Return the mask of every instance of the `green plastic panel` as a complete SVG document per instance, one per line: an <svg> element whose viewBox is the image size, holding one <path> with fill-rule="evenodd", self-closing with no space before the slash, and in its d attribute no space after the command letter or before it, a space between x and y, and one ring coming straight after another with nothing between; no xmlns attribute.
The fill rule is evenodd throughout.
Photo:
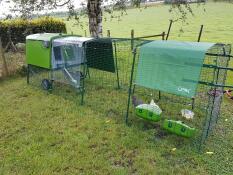
<svg viewBox="0 0 233 175"><path fill-rule="evenodd" d="M169 120L165 119L163 124L163 128L169 131L170 132L180 136L186 137L188 138L193 137L196 131L195 128L192 128L188 126L180 121Z"/></svg>
<svg viewBox="0 0 233 175"><path fill-rule="evenodd" d="M136 84L145 87L162 91L169 93L187 97L191 98L195 96L196 94L197 85L199 81L201 71L206 52L215 44L213 43L184 42L172 41L153 41L144 45L140 49L140 53L138 66L137 71L136 80Z"/></svg>
<svg viewBox="0 0 233 175"><path fill-rule="evenodd" d="M85 54L87 61L87 63L88 67L89 67L104 71L115 73L115 66L114 61L113 48L111 39L108 39L104 38L102 39L97 39L89 41L86 44L86 50Z"/></svg>
<svg viewBox="0 0 233 175"><path fill-rule="evenodd" d="M141 118L152 121L156 122L160 120L161 118L161 112L163 111L159 111L158 113L158 110L153 108L154 107L148 104L143 104L138 106L137 106L135 110L136 110L136 115Z"/></svg>
<svg viewBox="0 0 233 175"><path fill-rule="evenodd" d="M50 54L51 50L49 46L48 48L43 45L43 41L31 40L27 40L26 43L26 58L27 64L28 64L41 67L44 68L50 69L51 65L51 63Z"/></svg>

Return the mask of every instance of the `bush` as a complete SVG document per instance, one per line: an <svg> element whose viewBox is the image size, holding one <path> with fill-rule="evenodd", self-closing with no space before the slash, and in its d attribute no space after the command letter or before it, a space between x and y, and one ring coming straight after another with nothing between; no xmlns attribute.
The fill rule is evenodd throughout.
<svg viewBox="0 0 233 175"><path fill-rule="evenodd" d="M3 46L4 48L9 41L8 36L8 32L9 33L14 44L19 43L25 43L26 36L30 34L38 33L42 33L46 32L51 33L66 33L66 28L65 24L62 20L50 17L43 17L38 19L28 20L19 19L11 20L6 20L0 21L0 36L2 40Z"/></svg>

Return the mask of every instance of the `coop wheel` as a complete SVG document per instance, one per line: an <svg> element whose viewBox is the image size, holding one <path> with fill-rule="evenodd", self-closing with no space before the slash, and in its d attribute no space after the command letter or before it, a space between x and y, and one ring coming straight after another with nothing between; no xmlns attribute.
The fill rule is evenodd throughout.
<svg viewBox="0 0 233 175"><path fill-rule="evenodd" d="M43 79L41 83L42 88L45 90L51 90L52 88L52 82L47 79Z"/></svg>

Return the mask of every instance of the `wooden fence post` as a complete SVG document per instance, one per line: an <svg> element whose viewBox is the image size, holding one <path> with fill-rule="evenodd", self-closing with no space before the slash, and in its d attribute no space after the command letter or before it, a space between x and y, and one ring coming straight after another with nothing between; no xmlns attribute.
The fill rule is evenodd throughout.
<svg viewBox="0 0 233 175"><path fill-rule="evenodd" d="M133 50L134 46L134 30L132 28L131 33L131 50Z"/></svg>
<svg viewBox="0 0 233 175"><path fill-rule="evenodd" d="M3 50L2 41L0 37L0 57L2 58L3 66L3 72L2 73L4 77L5 75L8 76L9 74L9 73L6 61L5 54L4 55L5 51L4 48Z"/></svg>
<svg viewBox="0 0 233 175"><path fill-rule="evenodd" d="M107 37L111 38L109 37L111 37L110 30L107 30Z"/></svg>

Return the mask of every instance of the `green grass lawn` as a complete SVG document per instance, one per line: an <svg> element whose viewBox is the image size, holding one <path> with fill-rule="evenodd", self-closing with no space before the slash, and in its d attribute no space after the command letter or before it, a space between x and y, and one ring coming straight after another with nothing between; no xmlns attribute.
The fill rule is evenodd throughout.
<svg viewBox="0 0 233 175"><path fill-rule="evenodd" d="M214 133L207 141L202 154L198 153L195 148L191 146L189 140L170 134L161 133L158 125L140 120L135 117L131 116L134 123L131 127L127 127L124 122L125 106L127 99L126 91L114 89L110 87L106 88L96 87L92 89L88 89L85 97L86 101L84 107L78 104L80 96L76 95L75 91L67 87L61 88L50 94L38 88L26 84L26 77L15 76L0 81L0 174L100 174L188 174L232 174L233 170L233 134L233 109L231 100L225 99L222 108L222 114ZM211 3L206 5L206 14L199 9L196 18L189 18L196 21L185 27L185 33L180 36L174 32L179 30L180 26L175 24L172 32L171 39L196 40L200 24L204 23L206 28L202 40L216 42L221 41L233 43L231 36L233 28L232 17L233 5L222 3L215 4ZM104 22L105 29L111 29L113 36L127 37L131 28L135 29L137 36L158 33L166 28L170 17L166 6L150 7L141 13L134 9L128 11L128 15L123 17L121 21ZM213 20L216 15L219 21ZM208 9L220 10L214 12ZM206 152L213 152L213 154L206 154Z"/></svg>
<svg viewBox="0 0 233 175"><path fill-rule="evenodd" d="M115 174L225 174L229 174L233 171L232 166L232 133L233 129L232 108L232 102L224 102L222 116L219 121L214 135L209 138L201 154L190 144L189 140L170 134L163 135L157 125L148 122L138 121L136 117L130 116L134 123L131 127L125 126L123 109L124 109L127 98L125 91L121 93L113 89L105 89L97 88L92 91L87 89L86 98L86 104L83 106L78 105L80 96L77 96L73 90L66 89L61 89L60 93L55 93L49 94L33 86L27 86L25 78L20 77L13 77L0 82L0 90L1 92L0 97L1 101L0 106L1 111L0 116L0 174ZM206 154L207 150L214 153L212 155Z"/></svg>

